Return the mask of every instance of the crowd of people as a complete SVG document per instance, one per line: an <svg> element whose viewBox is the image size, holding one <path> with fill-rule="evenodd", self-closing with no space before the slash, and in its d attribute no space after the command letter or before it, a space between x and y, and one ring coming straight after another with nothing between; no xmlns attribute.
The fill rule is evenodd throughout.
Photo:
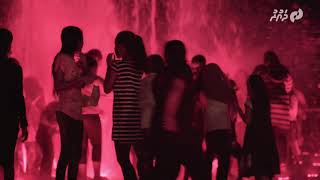
<svg viewBox="0 0 320 180"><path fill-rule="evenodd" d="M102 58L102 53L95 49L82 54L83 34L81 28L70 26L63 29L61 35L61 49L56 55L52 64L52 74L54 85L53 92L58 101L49 103L39 115L40 124L34 127L29 120L29 126L37 129L34 137L42 152L42 160L40 164L40 172L51 176L53 156L52 133L60 132L61 149L56 172L56 180L64 180L67 174L69 180L75 180L81 177L86 177L86 170L88 139L93 146L92 157L95 179L100 179L101 155L101 129L99 100L102 93L114 93L112 119L113 123L112 136L117 160L121 168L124 180L174 180L178 177L181 165L186 166L185 180L190 177L194 180L212 180L212 163L215 157L218 161L216 180L227 180L229 175L230 157L234 156L238 161L239 171L239 179L252 176L259 180L270 180L280 172L281 166L289 161L300 162L301 150L301 120L305 119L306 104L302 93L295 88L292 77L287 67L282 64L274 51L267 51L264 56L264 62L256 67L247 80L247 98L244 112L239 104L237 97L237 85L216 63L208 63L204 55L195 55L189 66L186 56L186 47L181 40L170 40L165 44L163 57L157 54L147 55L142 38L131 31L121 31L116 35L114 52L107 55L107 71L104 78L97 76L97 70ZM26 104L31 103L31 112L37 105L42 106L41 97L34 93L32 100L24 99L22 68L16 60L10 57L13 34L7 29L0 29L0 81L7 85L0 89L1 102L0 110L4 117L1 121L0 132L0 164L3 168L5 180L14 180L14 155L18 132L22 129L22 142L28 139L27 118ZM238 142L235 127L239 116L246 125L245 139L242 147ZM132 148L136 156L137 164L137 173L129 158Z"/></svg>

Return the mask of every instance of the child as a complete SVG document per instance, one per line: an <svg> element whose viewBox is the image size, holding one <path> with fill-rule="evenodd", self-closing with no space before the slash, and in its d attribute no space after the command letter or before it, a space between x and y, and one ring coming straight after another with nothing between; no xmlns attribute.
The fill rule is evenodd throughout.
<svg viewBox="0 0 320 180"><path fill-rule="evenodd" d="M84 133L82 147L82 157L80 163L81 172L83 172L85 178L87 174L86 169L87 158L88 140L89 140L93 147L92 152L92 157L94 172L95 179L100 179L101 155L101 125L99 113L100 115L102 111L98 106L99 101L100 97L100 86L102 85L102 81L98 77L95 81L89 84L82 89L82 93L84 96L84 106L82 109L84 129ZM87 69L85 69L84 73L90 74L97 77L97 71L98 65L96 60L90 56L86 56L86 65ZM88 98L90 95L94 95L92 99Z"/></svg>

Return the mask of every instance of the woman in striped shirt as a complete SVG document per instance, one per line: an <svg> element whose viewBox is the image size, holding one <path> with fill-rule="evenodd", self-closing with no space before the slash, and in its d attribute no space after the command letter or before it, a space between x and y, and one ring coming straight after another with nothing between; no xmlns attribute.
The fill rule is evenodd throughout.
<svg viewBox="0 0 320 180"><path fill-rule="evenodd" d="M129 158L131 146L134 148L139 161L140 157L139 145L143 138L143 133L141 127L141 116L139 98L140 85L143 72L142 67L146 58L146 54L143 43L141 38L133 33L128 31L122 31L117 36L115 40L115 51L117 56L123 59L115 62L112 54L109 54L107 60L108 67L105 79L104 86L105 93L110 93L113 89L114 93L113 114L113 121L112 138L115 144L115 148L118 162L121 167L123 175L125 180L133 180L138 179ZM141 172L140 164L138 161L138 171L141 178Z"/></svg>

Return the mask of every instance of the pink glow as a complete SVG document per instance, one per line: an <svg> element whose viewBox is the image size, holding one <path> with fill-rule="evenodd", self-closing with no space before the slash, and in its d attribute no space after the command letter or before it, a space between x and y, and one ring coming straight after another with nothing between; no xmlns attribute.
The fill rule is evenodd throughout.
<svg viewBox="0 0 320 180"><path fill-rule="evenodd" d="M229 6L231 1L217 0L163 0L166 11L159 16L159 0L132 0L132 4L126 4L127 1L103 0L28 0L15 0L12 17L9 27L13 30L14 35L13 54L20 62L24 69L24 77L31 76L37 77L45 93L46 104L53 100L52 91L51 64L54 57L60 48L60 33L62 28L68 25L80 26L84 33L84 52L94 48L100 49L104 56L113 51L113 44L116 33L124 29L129 29L141 35L144 39L149 54L154 53L162 53L163 42L170 39L180 39L184 41L188 50L188 59L198 53L204 54L210 62L218 63L230 77L236 80L240 89L238 93L240 105L244 104L246 96L246 80L255 65L262 63L262 53L269 48L277 50L288 48L293 51L292 44L300 44L294 40L288 39L287 45L278 42L282 30L288 28L283 26L275 27L270 35L271 41L262 43L258 46L254 45L246 47L249 43L247 37L251 35L244 34L245 30L251 27L241 27L240 18L230 11ZM111 178L121 177L120 167L118 166L111 138L112 121L111 116L113 94L102 96L100 104L105 111L102 115L103 149L101 175ZM239 121L237 125L238 141L242 143L245 128L245 124ZM288 57L287 53L282 51L282 56L286 64L297 62L292 57ZM57 159L59 152L59 137L54 137L55 145L55 158ZM99 73L103 78L106 68L104 60L99 69ZM261 17L266 20L264 26L272 28L268 21L269 17ZM245 20L254 23L255 15ZM93 168L89 166L89 176L93 175ZM290 177L284 177L280 180L288 180ZM285 34L295 34L288 30ZM248 12L255 10L246 8ZM303 43L309 45L307 41Z"/></svg>

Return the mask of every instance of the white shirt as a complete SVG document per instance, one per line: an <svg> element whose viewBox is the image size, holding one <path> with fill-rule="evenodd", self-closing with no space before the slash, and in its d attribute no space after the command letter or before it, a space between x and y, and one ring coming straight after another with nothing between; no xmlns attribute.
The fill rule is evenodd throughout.
<svg viewBox="0 0 320 180"><path fill-rule="evenodd" d="M101 83L100 84L99 80L95 80L94 82L86 86L82 89L82 95L83 95L89 98L88 100L88 104L87 102L82 109L82 113L83 115L88 114L100 114L102 113L102 109L99 108L100 91ZM95 87L99 89L94 89Z"/></svg>

